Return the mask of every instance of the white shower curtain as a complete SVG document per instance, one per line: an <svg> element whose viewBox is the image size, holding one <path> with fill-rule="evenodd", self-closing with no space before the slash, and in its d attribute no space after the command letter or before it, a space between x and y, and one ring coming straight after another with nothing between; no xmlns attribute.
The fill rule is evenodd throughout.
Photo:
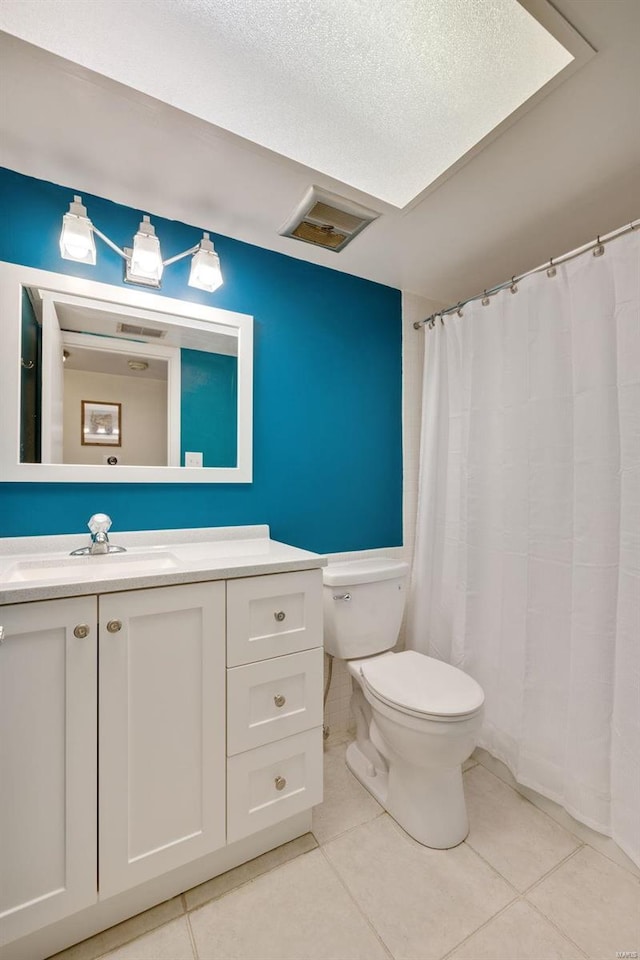
<svg viewBox="0 0 640 960"><path fill-rule="evenodd" d="M478 301L425 332L425 364L418 524L407 645L463 668L480 682L486 694L485 721L480 744L507 764L519 782L560 803L573 817L614 838L633 860L640 862L640 235L639 230L611 241L600 258L588 252L558 268L553 279L542 272L522 281L516 293L504 289L485 307Z"/></svg>

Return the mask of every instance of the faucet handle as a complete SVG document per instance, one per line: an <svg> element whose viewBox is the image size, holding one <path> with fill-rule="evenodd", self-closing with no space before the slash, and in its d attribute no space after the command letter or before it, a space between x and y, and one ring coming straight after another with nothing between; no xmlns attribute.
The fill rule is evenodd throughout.
<svg viewBox="0 0 640 960"><path fill-rule="evenodd" d="M88 528L94 537L99 533L107 533L111 526L112 522L110 517L106 514L98 513L91 517L88 523Z"/></svg>

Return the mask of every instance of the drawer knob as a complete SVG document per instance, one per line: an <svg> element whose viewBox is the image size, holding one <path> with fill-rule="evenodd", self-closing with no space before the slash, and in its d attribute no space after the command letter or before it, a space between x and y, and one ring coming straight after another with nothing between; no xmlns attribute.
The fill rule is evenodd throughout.
<svg viewBox="0 0 640 960"><path fill-rule="evenodd" d="M90 631L90 627L86 624L78 624L73 631L74 636L78 639L83 639L87 637Z"/></svg>
<svg viewBox="0 0 640 960"><path fill-rule="evenodd" d="M286 701L286 697L282 694L278 694L274 696L274 702L276 707L280 708L285 705Z"/></svg>
<svg viewBox="0 0 640 960"><path fill-rule="evenodd" d="M112 619L107 624L107 631L112 634L116 633L120 631L122 627L122 622L117 619Z"/></svg>
<svg viewBox="0 0 640 960"><path fill-rule="evenodd" d="M274 616L276 621L281 622L285 620L286 615L284 611L279 611L274 613Z"/></svg>
<svg viewBox="0 0 640 960"><path fill-rule="evenodd" d="M285 777L277 776L274 781L276 790L281 791L286 787L286 781Z"/></svg>

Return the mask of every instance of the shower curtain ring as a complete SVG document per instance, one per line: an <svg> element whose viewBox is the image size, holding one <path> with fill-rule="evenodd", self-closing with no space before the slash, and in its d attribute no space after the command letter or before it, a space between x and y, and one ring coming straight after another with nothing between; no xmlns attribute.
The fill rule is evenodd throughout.
<svg viewBox="0 0 640 960"><path fill-rule="evenodd" d="M490 298L487 294L486 288L484 291L484 296L481 302L483 306L488 306L490 303Z"/></svg>
<svg viewBox="0 0 640 960"><path fill-rule="evenodd" d="M597 239L597 245L593 251L593 257L599 257L603 255L605 251L604 245L600 241L600 237L598 234Z"/></svg>
<svg viewBox="0 0 640 960"><path fill-rule="evenodd" d="M549 263L549 267L546 272L549 278L555 277L557 272L555 267L553 263L553 258L550 258Z"/></svg>
<svg viewBox="0 0 640 960"><path fill-rule="evenodd" d="M511 293L514 294L518 291L518 288L516 282L515 276L512 276L512 282L510 288Z"/></svg>

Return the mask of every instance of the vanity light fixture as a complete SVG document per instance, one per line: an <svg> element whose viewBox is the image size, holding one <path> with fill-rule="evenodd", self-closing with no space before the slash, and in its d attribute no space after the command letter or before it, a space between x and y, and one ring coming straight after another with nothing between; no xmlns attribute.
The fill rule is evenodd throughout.
<svg viewBox="0 0 640 960"><path fill-rule="evenodd" d="M60 250L62 258L95 265L96 261L96 249L94 235L96 235L125 261L125 278L126 282L159 288L164 267L192 255L191 269L188 284L192 287L212 292L223 284L219 258L208 233L203 233L203 237L199 244L163 261L158 237L148 215L144 215L134 238L132 247L121 249L96 227L89 218L81 197L76 195L63 219L60 241Z"/></svg>
<svg viewBox="0 0 640 960"><path fill-rule="evenodd" d="M144 215L137 232L134 237L132 250L124 249L128 256L126 262L126 278L128 282L145 282L159 287L164 266L161 254L159 241L155 233L155 229L151 223L149 216Z"/></svg>
<svg viewBox="0 0 640 960"><path fill-rule="evenodd" d="M63 258L94 265L96 261L96 249L93 234L94 229L80 196L74 196L74 200L70 205L69 210L63 217L63 224L60 239L60 251Z"/></svg>
<svg viewBox="0 0 640 960"><path fill-rule="evenodd" d="M192 258L189 281L190 286L212 292L222 285L223 281L218 254L215 252L213 243L210 239L209 234L205 232L198 248Z"/></svg>

